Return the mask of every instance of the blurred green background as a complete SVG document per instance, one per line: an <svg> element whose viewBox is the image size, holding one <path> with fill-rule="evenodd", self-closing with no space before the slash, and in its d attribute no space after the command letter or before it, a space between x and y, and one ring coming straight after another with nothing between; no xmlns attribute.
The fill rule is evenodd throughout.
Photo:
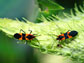
<svg viewBox="0 0 84 63"><path fill-rule="evenodd" d="M23 17L29 20L30 21L39 23L37 22L41 22L40 17L41 19L41 15L43 15L47 18L50 18L48 17L52 16L52 14L60 16L60 14L62 18L63 12L68 13L70 13L70 9L73 9L74 14L75 13L73 7L74 9L74 4L76 3L78 7L79 5L83 6L83 0L45 0L47 1L43 0L0 0L0 18L3 18L16 19L16 18L22 21L22 20L24 21ZM39 51L36 49L34 49L28 45L21 44L17 44L17 40L7 37L5 33L1 31L0 32L0 63L71 63L72 61L70 59L64 60L64 57L54 55L44 54Z"/></svg>

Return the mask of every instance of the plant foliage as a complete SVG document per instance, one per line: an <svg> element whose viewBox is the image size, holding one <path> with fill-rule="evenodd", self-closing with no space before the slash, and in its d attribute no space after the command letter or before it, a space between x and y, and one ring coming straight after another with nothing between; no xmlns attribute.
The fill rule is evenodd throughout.
<svg viewBox="0 0 84 63"><path fill-rule="evenodd" d="M84 37L83 39L84 33L84 12L83 8L80 7L80 8L82 12L81 12L76 8L75 7L76 15L75 17L72 11L70 16L66 14L65 13L66 18L64 19L61 18L57 16L53 15L53 17L50 17L52 18L47 20L43 15L41 18L41 20L44 22L40 23L34 23L27 21L29 20L23 19L26 20L26 23L18 20L14 20L5 18L4 19L0 18L0 30L4 32L4 34L5 32L7 36L11 38L15 38L12 36L16 33L19 33L21 28L22 29L27 33L29 33L28 29L29 30L32 30L33 31L32 34L37 34L37 37L30 42L29 40L28 43L28 44L35 48L38 48L41 52L46 53L60 55L67 57L69 57L73 59L71 60L77 61L79 63L84 63ZM78 31L78 35L74 38L73 39L75 40L69 39L68 38L65 42L65 40L60 42L57 40L56 41L57 36L55 35L59 35L61 32L64 33L68 31L69 30L74 30ZM25 43L25 41L21 41L17 40L18 43L23 44ZM60 43L63 47L64 48L58 47L57 48L57 44L58 44ZM59 20L56 20L57 19Z"/></svg>

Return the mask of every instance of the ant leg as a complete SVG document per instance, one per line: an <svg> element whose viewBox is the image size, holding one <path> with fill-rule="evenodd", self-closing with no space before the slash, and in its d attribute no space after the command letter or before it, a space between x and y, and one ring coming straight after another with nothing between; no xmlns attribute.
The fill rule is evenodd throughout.
<svg viewBox="0 0 84 63"><path fill-rule="evenodd" d="M42 35L32 34L37 37Z"/></svg>
<svg viewBox="0 0 84 63"><path fill-rule="evenodd" d="M58 38L58 35L54 35L57 36Z"/></svg>
<svg viewBox="0 0 84 63"><path fill-rule="evenodd" d="M73 37L71 40L72 41L76 41Z"/></svg>
<svg viewBox="0 0 84 63"><path fill-rule="evenodd" d="M62 31L61 34L63 34Z"/></svg>
<svg viewBox="0 0 84 63"><path fill-rule="evenodd" d="M37 45L39 46L40 49L40 44L39 40L36 39L38 43Z"/></svg>
<svg viewBox="0 0 84 63"><path fill-rule="evenodd" d="M68 30L67 32L71 31L72 30Z"/></svg>
<svg viewBox="0 0 84 63"><path fill-rule="evenodd" d="M68 42L66 40L65 38L65 42Z"/></svg>
<svg viewBox="0 0 84 63"><path fill-rule="evenodd" d="M38 44L40 48L40 42L38 40Z"/></svg>
<svg viewBox="0 0 84 63"><path fill-rule="evenodd" d="M20 30L20 34L21 32L21 31L25 33L21 28Z"/></svg>
<svg viewBox="0 0 84 63"><path fill-rule="evenodd" d="M32 30L28 30L31 32L29 34L33 33L32 32Z"/></svg>
<svg viewBox="0 0 84 63"><path fill-rule="evenodd" d="M36 35L38 34L34 34L32 35Z"/></svg>
<svg viewBox="0 0 84 63"><path fill-rule="evenodd" d="M61 44L57 44L57 47L59 47L63 48Z"/></svg>
<svg viewBox="0 0 84 63"><path fill-rule="evenodd" d="M27 39L25 42L26 46L27 44Z"/></svg>

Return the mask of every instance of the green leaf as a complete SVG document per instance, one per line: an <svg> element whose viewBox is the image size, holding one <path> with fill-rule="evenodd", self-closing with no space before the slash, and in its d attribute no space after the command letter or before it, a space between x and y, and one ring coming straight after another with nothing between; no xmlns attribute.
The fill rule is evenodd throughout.
<svg viewBox="0 0 84 63"><path fill-rule="evenodd" d="M71 11L71 17L70 15L66 15L65 13L66 18L64 18L64 19L57 16L54 16L47 20L43 15L41 19L44 22L40 23L35 23L29 22L27 19L25 24L25 22L18 21L20 20L15 20L4 18L5 19L0 19L0 30L1 30L9 37L14 38L14 36L12 36L16 33L19 33L21 28L22 29L27 33L29 33L28 29L29 30L32 30L32 34L36 34L39 36L36 36L36 38L30 41L28 41L28 44L35 48L38 48L41 52L46 53L58 55L60 55L71 58L74 61L76 61L76 63L84 63L84 13L82 13L76 9L75 8L76 12L76 16L74 16L74 15ZM77 36L73 38L75 40L69 39L68 39L58 42L60 41L56 40L57 36L55 35L59 35L61 32L64 33L68 31L69 30L75 30L79 33L78 34ZM17 40L24 44L26 42L24 41L23 41ZM59 43L63 48L57 46ZM82 10L84 10L83 8ZM48 21L49 19L49 23ZM57 19L59 20L56 20Z"/></svg>
<svg viewBox="0 0 84 63"><path fill-rule="evenodd" d="M45 7L52 10L59 10L64 9L64 8L55 2L54 2L50 0L38 0L39 4L40 4Z"/></svg>

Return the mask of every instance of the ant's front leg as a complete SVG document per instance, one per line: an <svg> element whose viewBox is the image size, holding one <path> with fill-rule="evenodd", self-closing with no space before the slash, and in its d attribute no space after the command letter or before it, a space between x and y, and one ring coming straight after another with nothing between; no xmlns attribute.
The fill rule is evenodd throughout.
<svg viewBox="0 0 84 63"><path fill-rule="evenodd" d="M32 30L28 30L31 32L29 34L33 33L32 32Z"/></svg>
<svg viewBox="0 0 84 63"><path fill-rule="evenodd" d="M67 32L71 31L72 30L68 30Z"/></svg>
<svg viewBox="0 0 84 63"><path fill-rule="evenodd" d="M21 28L20 31L21 34L21 31L25 33L26 34Z"/></svg>

